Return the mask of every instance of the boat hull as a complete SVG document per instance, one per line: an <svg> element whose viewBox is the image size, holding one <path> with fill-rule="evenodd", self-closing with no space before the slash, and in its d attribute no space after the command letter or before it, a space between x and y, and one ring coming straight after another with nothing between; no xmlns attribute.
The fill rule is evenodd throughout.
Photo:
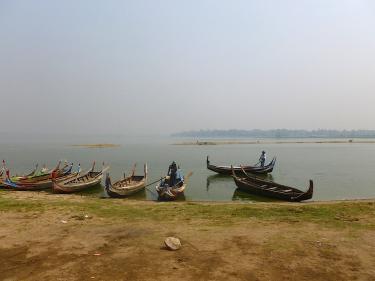
<svg viewBox="0 0 375 281"><path fill-rule="evenodd" d="M306 192L301 191L295 188L289 187L266 181L258 179L241 178L236 176L233 176L236 186L241 190L249 193L266 197L273 198L281 200L294 202L298 202L311 199L313 195L313 183L310 179L310 186Z"/></svg>
<svg viewBox="0 0 375 281"><path fill-rule="evenodd" d="M159 184L156 188L156 190L158 194L158 200L161 201L173 201L178 199L184 197L184 191L186 187L186 186L185 182L182 186L175 188L169 188L161 187Z"/></svg>
<svg viewBox="0 0 375 281"><path fill-rule="evenodd" d="M75 178L71 179L61 182L54 180L52 186L53 192L56 193L73 193L85 190L97 185L101 183L103 175L103 172L108 169L108 167L99 172L95 172L91 171L84 174Z"/></svg>
<svg viewBox="0 0 375 281"><path fill-rule="evenodd" d="M242 169L244 169L246 173L257 174L267 174L272 172L274 168L276 162L276 158L273 158L271 162L267 165L263 167L257 166L237 166L233 167L236 173L242 173ZM214 172L224 175L232 175L232 167L230 166L218 166L210 164L210 162L207 156L207 169L208 169Z"/></svg>
<svg viewBox="0 0 375 281"><path fill-rule="evenodd" d="M141 178L137 180L137 176L134 176L135 180L134 178L127 186L123 187L117 187L116 184L106 187L106 191L109 196L112 197L117 198L121 198L128 197L144 190L145 188L146 182L146 178L142 176L138 176Z"/></svg>

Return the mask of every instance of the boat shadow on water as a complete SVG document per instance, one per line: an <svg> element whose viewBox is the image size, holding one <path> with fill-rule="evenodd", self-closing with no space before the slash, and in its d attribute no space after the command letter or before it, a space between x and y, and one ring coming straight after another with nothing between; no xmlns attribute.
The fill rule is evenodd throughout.
<svg viewBox="0 0 375 281"><path fill-rule="evenodd" d="M143 189L137 192L126 197L112 197L108 195L106 189L102 187L101 193L100 194L100 198L107 199L123 199L121 200L128 199L143 200L147 200L147 196L146 194L147 190L145 189ZM152 199L155 200L157 199Z"/></svg>
<svg viewBox="0 0 375 281"><path fill-rule="evenodd" d="M216 182L217 183L223 183L228 184L228 185L232 183L234 184L232 177L231 177L224 175L219 174L215 174L207 177L206 182L206 190L209 191L213 184L214 186Z"/></svg>
<svg viewBox="0 0 375 281"><path fill-rule="evenodd" d="M172 200L164 199L160 197L157 198L156 201L161 202L171 202L169 201L177 202L186 201L186 198L184 193L181 193L176 197L177 198Z"/></svg>
<svg viewBox="0 0 375 281"><path fill-rule="evenodd" d="M219 174L215 174L207 177L206 182L206 190L209 191L211 185L214 185L218 183L227 184L233 186L235 189L236 187L236 186L232 177L232 176L223 175ZM255 177L262 179L273 181L273 176L270 174L266 175L258 175Z"/></svg>
<svg viewBox="0 0 375 281"><path fill-rule="evenodd" d="M231 200L234 201L244 201L265 202L277 202L280 200L265 197L256 195L246 192L242 191L238 188L237 188L232 176L223 175L219 174L215 174L207 177L206 182L206 191L208 191L216 186L223 185L228 187L233 188L234 191ZM270 174L266 175L257 175L256 178L264 179L272 181L274 177Z"/></svg>
<svg viewBox="0 0 375 281"><path fill-rule="evenodd" d="M234 192L232 197L232 201L245 201L264 202L281 202L281 200L279 200L271 198L255 195L242 191L238 188L236 188Z"/></svg>

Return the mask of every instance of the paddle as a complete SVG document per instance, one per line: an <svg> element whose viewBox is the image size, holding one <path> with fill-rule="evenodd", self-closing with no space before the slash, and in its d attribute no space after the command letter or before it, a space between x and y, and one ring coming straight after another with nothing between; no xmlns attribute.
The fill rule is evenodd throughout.
<svg viewBox="0 0 375 281"><path fill-rule="evenodd" d="M193 171L189 172L184 181L186 184L187 184L190 177L192 176L193 172L191 172ZM180 182L182 182L181 180Z"/></svg>
<svg viewBox="0 0 375 281"><path fill-rule="evenodd" d="M161 177L161 178L153 182L146 185L144 186L147 187L156 183L163 179L167 178L165 177Z"/></svg>
<svg viewBox="0 0 375 281"><path fill-rule="evenodd" d="M256 178L256 176L252 176L254 177L248 175L248 174L244 169L242 165L240 167L245 176L249 178Z"/></svg>
<svg viewBox="0 0 375 281"><path fill-rule="evenodd" d="M160 179L146 185L145 184L145 189L149 191L155 196L157 197L159 195L155 193L155 192L148 188L147 187L156 183L162 180L163 179L167 178L165 177L161 177Z"/></svg>

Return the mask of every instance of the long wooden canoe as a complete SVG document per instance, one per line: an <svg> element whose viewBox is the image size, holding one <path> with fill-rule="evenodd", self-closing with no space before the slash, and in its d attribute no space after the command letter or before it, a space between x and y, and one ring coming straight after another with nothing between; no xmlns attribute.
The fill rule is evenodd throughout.
<svg viewBox="0 0 375 281"><path fill-rule="evenodd" d="M38 168L38 164L36 164L35 168L30 172L26 174L19 176L18 175L11 177L11 180L14 181L18 181L20 179L25 179L31 177L36 174ZM7 169L6 164L4 159L2 162L2 167L0 171L0 179L4 181L7 177L7 174L6 176L5 172ZM1 186L1 182L0 184Z"/></svg>
<svg viewBox="0 0 375 281"><path fill-rule="evenodd" d="M9 189L20 191L34 191L48 189L52 187L52 179L43 180L39 181L31 182L25 182L21 181L17 182L14 182L9 179L7 179L2 182L4 188ZM60 182L77 177L78 173L71 173L55 178L55 182Z"/></svg>
<svg viewBox="0 0 375 281"><path fill-rule="evenodd" d="M22 176L15 176L10 178L12 182L25 181L33 182L51 179L52 175L52 172L56 171L58 176L62 176L64 174L64 170L69 166L67 165L66 165L62 168L60 168L61 162L60 160L57 165L54 169L50 170L45 168L43 168L39 171L35 170L33 171L35 172L30 175Z"/></svg>
<svg viewBox="0 0 375 281"><path fill-rule="evenodd" d="M147 180L147 163L144 166L144 175L134 175L135 171L135 165L133 170L132 175L129 176L119 180L112 184L108 173L106 174L105 187L107 194L111 197L119 198L123 197L127 197L143 190L144 190Z"/></svg>
<svg viewBox="0 0 375 281"><path fill-rule="evenodd" d="M235 171L235 172L240 173L242 172L242 167L247 173L258 174L265 174L270 173L272 172L276 162L276 157L274 157L271 162L267 165L263 167L259 166L241 166L232 166ZM212 165L209 160L209 156L208 155L206 161L207 169L208 169L217 173L225 175L231 175L232 173L231 165L221 166Z"/></svg>
<svg viewBox="0 0 375 281"><path fill-rule="evenodd" d="M25 177L12 177L10 178L6 177L2 179L0 183L0 187L8 189L24 191L39 190L47 189L52 187L52 178L50 174L48 174L48 177L41 176L33 177L35 176ZM65 166L61 169L51 171L55 172L56 180L60 181L69 179L73 175L71 174L73 163Z"/></svg>
<svg viewBox="0 0 375 281"><path fill-rule="evenodd" d="M262 196L284 200L297 202L311 199L313 195L313 182L311 179L309 182L309 186L307 191L302 191L296 188L284 185L258 178L254 176L251 176L243 170L243 175L237 176L236 172L233 168L232 175L235 183L239 189L250 193Z"/></svg>
<svg viewBox="0 0 375 281"><path fill-rule="evenodd" d="M94 171L95 161L92 168L92 169L87 172L83 174L78 174L75 178L69 179L65 181L59 182L54 179L53 178L52 185L53 192L58 193L72 193L84 190L99 184L101 182L104 172L110 168L108 166L99 171Z"/></svg>

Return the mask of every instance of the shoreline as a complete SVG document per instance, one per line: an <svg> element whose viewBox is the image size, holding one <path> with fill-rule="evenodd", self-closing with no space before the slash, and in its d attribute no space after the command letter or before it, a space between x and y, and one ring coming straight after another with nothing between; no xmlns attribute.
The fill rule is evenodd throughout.
<svg viewBox="0 0 375 281"><path fill-rule="evenodd" d="M351 204L358 203L362 203L375 202L375 198L363 198L345 199L323 200L309 200L298 202L292 202L279 200L271 201L231 200L195 200L173 201L162 201L142 199L133 199L132 197L122 198L100 197L78 194L58 194L41 191L21 191L4 189L0 189L0 198L6 198L18 200L29 199L31 198L39 200L62 200L67 201L71 200L72 202L79 201L87 201L94 200L120 202L122 201L132 205L143 204L174 204L178 205L179 204L216 205L246 205L280 206L301 206L308 205L313 206L318 205L347 203Z"/></svg>
<svg viewBox="0 0 375 281"><path fill-rule="evenodd" d="M68 145L72 147L89 148L108 148L121 147L119 146L121 145L117 144L102 143L98 144L76 144Z"/></svg>
<svg viewBox="0 0 375 281"><path fill-rule="evenodd" d="M172 143L171 145L187 145L185 146L194 145L242 145L265 144L375 144L375 140L338 140L304 141L265 141L261 140L263 141L194 141L189 141Z"/></svg>

